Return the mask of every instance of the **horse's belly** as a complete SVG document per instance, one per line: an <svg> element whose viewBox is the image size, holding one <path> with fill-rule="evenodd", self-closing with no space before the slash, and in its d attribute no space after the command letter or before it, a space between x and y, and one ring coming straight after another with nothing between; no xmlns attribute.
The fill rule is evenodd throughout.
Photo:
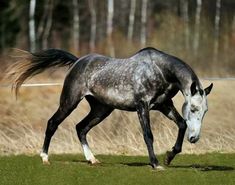
<svg viewBox="0 0 235 185"><path fill-rule="evenodd" d="M98 90L91 89L91 91L92 95L102 103L106 104L114 108L119 109L126 110L130 110L135 109L134 98L134 93L130 90L128 90L128 87L126 90L122 90L113 88L107 88L105 91L101 90L102 89Z"/></svg>

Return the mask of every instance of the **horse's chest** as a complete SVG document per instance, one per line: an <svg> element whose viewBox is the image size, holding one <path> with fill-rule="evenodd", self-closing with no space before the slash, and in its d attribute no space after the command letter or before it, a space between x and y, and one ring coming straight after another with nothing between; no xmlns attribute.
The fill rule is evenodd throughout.
<svg viewBox="0 0 235 185"><path fill-rule="evenodd" d="M174 85L171 84L169 85L164 89L160 89L162 90L157 92L156 93L152 98L150 101L150 106L154 106L156 104L160 104L172 98L177 92L178 91Z"/></svg>

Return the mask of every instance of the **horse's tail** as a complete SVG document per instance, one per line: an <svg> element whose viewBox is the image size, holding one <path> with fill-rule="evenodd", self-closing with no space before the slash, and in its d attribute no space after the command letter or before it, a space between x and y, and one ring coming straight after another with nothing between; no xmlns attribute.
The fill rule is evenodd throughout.
<svg viewBox="0 0 235 185"><path fill-rule="evenodd" d="M49 49L33 53L27 52L27 55L21 58L23 59L9 67L8 73L7 74L7 78L11 78L13 81L12 86L12 90L15 90L16 97L19 90L24 81L28 78L38 74L51 67L58 66L56 67L61 67L69 65L70 66L78 60L79 59L75 56L65 51L57 49Z"/></svg>

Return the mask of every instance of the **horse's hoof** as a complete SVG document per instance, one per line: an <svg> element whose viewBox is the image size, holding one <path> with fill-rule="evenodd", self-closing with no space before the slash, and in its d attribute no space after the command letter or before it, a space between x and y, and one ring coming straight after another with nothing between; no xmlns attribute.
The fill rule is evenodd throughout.
<svg viewBox="0 0 235 185"><path fill-rule="evenodd" d="M167 151L166 154L164 161L164 165L169 166L175 155L170 151Z"/></svg>
<svg viewBox="0 0 235 185"><path fill-rule="evenodd" d="M48 160L44 160L46 161L43 161L43 165L50 165L50 162Z"/></svg>
<svg viewBox="0 0 235 185"><path fill-rule="evenodd" d="M165 170L165 168L163 166L159 165L154 165L152 166L154 170L161 171Z"/></svg>
<svg viewBox="0 0 235 185"><path fill-rule="evenodd" d="M166 169L162 166L160 165L159 165L155 168L159 171L162 171Z"/></svg>
<svg viewBox="0 0 235 185"><path fill-rule="evenodd" d="M94 159L89 160L89 163L92 165L97 165L101 163L98 159L94 158Z"/></svg>
<svg viewBox="0 0 235 185"><path fill-rule="evenodd" d="M48 158L48 154L47 154L43 152L42 153L41 151L40 156L44 165L50 165L49 159Z"/></svg>

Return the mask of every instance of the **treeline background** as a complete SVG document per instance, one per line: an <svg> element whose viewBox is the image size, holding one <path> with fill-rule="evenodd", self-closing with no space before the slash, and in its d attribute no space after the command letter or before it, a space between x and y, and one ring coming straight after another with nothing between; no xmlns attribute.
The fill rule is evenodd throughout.
<svg viewBox="0 0 235 185"><path fill-rule="evenodd" d="M142 47L151 46L180 57L194 68L199 75L204 77L231 76L235 75L235 0L123 0L69 0L65 1L55 0L0 0L0 43L1 63L6 63L11 61L8 57L12 52L11 48L18 48L34 52L42 49L51 48L60 48L71 52L79 56L92 52L96 52L116 57L127 57L131 55Z"/></svg>

